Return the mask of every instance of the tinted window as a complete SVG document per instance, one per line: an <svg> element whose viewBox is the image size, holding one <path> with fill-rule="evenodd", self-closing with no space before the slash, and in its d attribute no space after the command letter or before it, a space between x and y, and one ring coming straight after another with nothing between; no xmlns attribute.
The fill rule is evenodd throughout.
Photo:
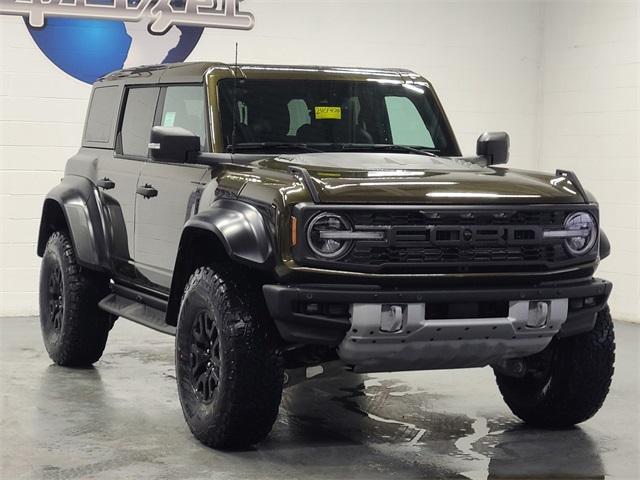
<svg viewBox="0 0 640 480"><path fill-rule="evenodd" d="M186 129L200 137L202 147L205 148L207 141L206 128L207 124L206 119L206 111L204 86L173 86L167 88L163 108L162 115L159 121L162 126L173 127L181 127Z"/></svg>
<svg viewBox="0 0 640 480"><path fill-rule="evenodd" d="M113 130L116 111L119 104L118 91L118 87L114 86L97 88L93 92L86 124L84 139L87 142L107 143L111 138L111 134Z"/></svg>
<svg viewBox="0 0 640 480"><path fill-rule="evenodd" d="M237 120L235 143L240 149L244 143L247 148L285 148L287 143L303 143L312 148L329 151L340 150L342 143L364 149L376 150L376 146L392 144L418 147L445 155L458 155L459 151L443 113L428 85L367 81L288 79L277 80L241 79L236 83L229 78L218 83L222 128L222 138L225 148L230 149L234 114Z"/></svg>
<svg viewBox="0 0 640 480"><path fill-rule="evenodd" d="M132 88L128 90L120 137L122 153L126 155L141 156L147 157L150 134L156 107L159 88L155 87L145 87L141 88Z"/></svg>

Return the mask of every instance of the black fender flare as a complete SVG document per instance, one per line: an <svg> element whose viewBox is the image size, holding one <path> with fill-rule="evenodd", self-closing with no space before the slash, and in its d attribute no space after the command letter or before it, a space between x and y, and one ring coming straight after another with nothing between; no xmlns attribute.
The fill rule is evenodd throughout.
<svg viewBox="0 0 640 480"><path fill-rule="evenodd" d="M89 180L83 177L68 175L63 178L60 184L53 188L45 197L40 223L37 247L37 254L41 257L44 252L49 236L62 226L61 222L65 223L79 264L89 268L103 270L108 268L108 255L106 238L99 194L94 184Z"/></svg>
<svg viewBox="0 0 640 480"><path fill-rule="evenodd" d="M604 230L600 229L600 235L599 254L600 260L604 259L610 255L611 245L609 240Z"/></svg>
<svg viewBox="0 0 640 480"><path fill-rule="evenodd" d="M209 209L200 212L189 219L184 225L174 269L172 282L166 317L167 324L176 325L180 303L185 285L195 269L217 259L225 258L262 270L268 270L275 265L274 249L265 220L256 207L242 201L223 199L213 203ZM216 240L209 247L214 251L193 251L207 248L201 243L202 237Z"/></svg>
<svg viewBox="0 0 640 480"><path fill-rule="evenodd" d="M221 242L229 258L238 262L253 266L267 267L273 258L273 246L262 216L255 206L239 201L226 199L217 201L207 210L200 212L189 219L185 225L180 243L182 247L186 235L193 229L208 231L214 234Z"/></svg>

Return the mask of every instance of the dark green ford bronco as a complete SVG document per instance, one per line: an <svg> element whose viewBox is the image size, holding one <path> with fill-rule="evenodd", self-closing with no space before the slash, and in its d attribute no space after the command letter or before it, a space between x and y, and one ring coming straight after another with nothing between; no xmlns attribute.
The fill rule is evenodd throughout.
<svg viewBox="0 0 640 480"><path fill-rule="evenodd" d="M116 317L123 317L176 336L176 376L184 417L195 436L208 446L234 449L264 440L276 419L283 387L320 373L400 371L492 366L505 402L524 422L547 427L566 427L588 419L601 407L609 388L614 362L613 326L606 304L612 284L593 277L599 261L609 254L609 242L599 227L598 205L572 172L538 173L505 168L510 143L506 133L483 133L477 141L477 156L463 158L448 121L430 82L408 70L196 63L150 66L114 72L94 83L81 148L67 163L63 180L45 197L37 249L41 258L40 311L45 347L59 365L87 365L99 360Z"/></svg>

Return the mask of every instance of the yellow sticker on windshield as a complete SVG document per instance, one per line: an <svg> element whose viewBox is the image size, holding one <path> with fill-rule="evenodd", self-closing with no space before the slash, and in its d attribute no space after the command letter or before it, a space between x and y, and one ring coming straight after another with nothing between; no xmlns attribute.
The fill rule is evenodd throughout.
<svg viewBox="0 0 640 480"><path fill-rule="evenodd" d="M341 107L337 106L315 106L315 119L320 120L332 119L333 120L340 120L342 117L342 111Z"/></svg>

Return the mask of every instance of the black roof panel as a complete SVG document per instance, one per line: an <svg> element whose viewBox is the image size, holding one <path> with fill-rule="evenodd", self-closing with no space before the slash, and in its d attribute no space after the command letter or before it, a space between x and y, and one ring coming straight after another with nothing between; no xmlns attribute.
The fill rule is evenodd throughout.
<svg viewBox="0 0 640 480"><path fill-rule="evenodd" d="M131 84L132 83L178 83L201 82L209 69L218 69L232 72L235 68L233 64L218 62L185 62L179 63L149 65L115 71L98 79L96 83L109 83L114 82ZM272 73L283 72L318 72L327 74L336 73L370 74L383 76L416 75L408 70L393 68L365 68L330 66L269 65L253 64L239 64L238 67L241 71L262 70Z"/></svg>

